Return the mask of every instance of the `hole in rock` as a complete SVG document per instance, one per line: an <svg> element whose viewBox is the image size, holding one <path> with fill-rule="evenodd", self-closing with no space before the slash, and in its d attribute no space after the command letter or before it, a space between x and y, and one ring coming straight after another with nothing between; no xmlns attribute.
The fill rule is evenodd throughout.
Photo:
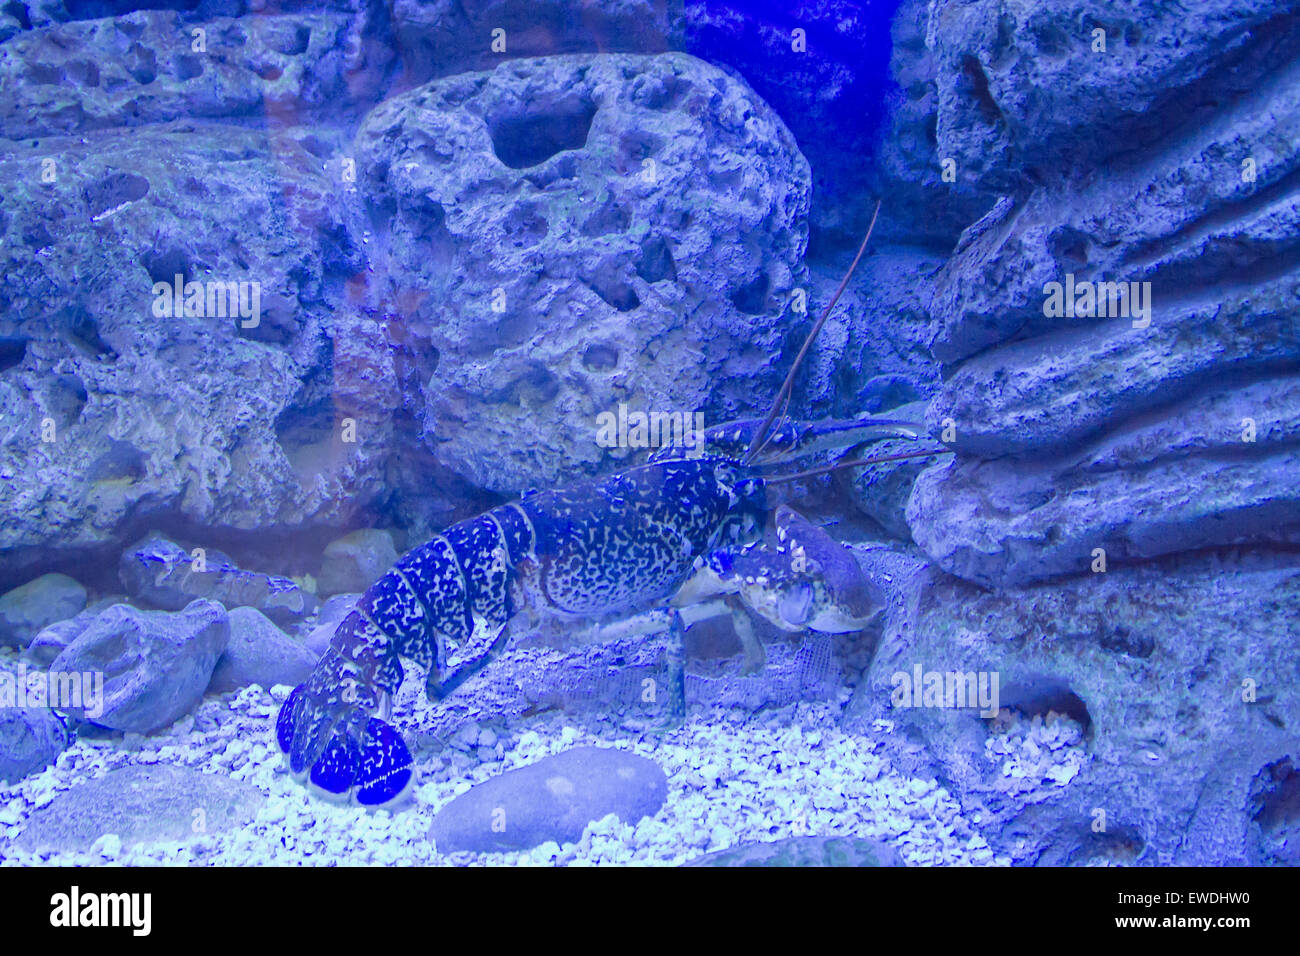
<svg viewBox="0 0 1300 956"><path fill-rule="evenodd" d="M1253 801L1258 808L1253 815L1253 820L1260 828L1265 853L1269 855L1268 862L1274 865L1300 865L1300 776L1289 757L1265 766L1256 779L1257 793Z"/></svg>
<svg viewBox="0 0 1300 956"><path fill-rule="evenodd" d="M618 366L619 353L617 349L609 345L597 343L587 347L582 356L582 363L587 370L595 372L603 372L612 370Z"/></svg>
<svg viewBox="0 0 1300 956"><path fill-rule="evenodd" d="M674 261L669 244L661 235L656 234L648 237L641 243L641 254L635 272L644 282L651 283L666 280L675 280L677 275Z"/></svg>
<svg viewBox="0 0 1300 956"><path fill-rule="evenodd" d="M28 339L20 337L0 337L0 372L3 372L22 363L26 355Z"/></svg>
<svg viewBox="0 0 1300 956"><path fill-rule="evenodd" d="M560 152L579 149L585 147L592 120L596 112L595 106L588 102L575 100L567 103L554 103L547 107L539 107L522 114L499 116L488 120L488 127L496 157L505 165L518 170L538 165Z"/></svg>
<svg viewBox="0 0 1300 956"><path fill-rule="evenodd" d="M109 450L92 462L86 471L86 477L91 481L137 481L146 476L145 457L140 450L123 441L112 440Z"/></svg>
<svg viewBox="0 0 1300 956"><path fill-rule="evenodd" d="M628 283L616 277L593 277L588 283L589 287L605 302L621 312L631 311L640 305L640 301L635 291Z"/></svg>
<svg viewBox="0 0 1300 956"><path fill-rule="evenodd" d="M144 177L130 172L115 172L84 189L84 196L92 217L128 202L136 201L144 197L149 192L149 181Z"/></svg>
<svg viewBox="0 0 1300 956"><path fill-rule="evenodd" d="M1051 711L1067 716L1080 724L1086 737L1091 734L1091 718L1085 703L1062 679L1043 676L1013 682L1000 689L1000 706L1017 710L1026 718L1046 714Z"/></svg>
<svg viewBox="0 0 1300 956"><path fill-rule="evenodd" d="M731 300L734 306L743 313L751 315L760 315L766 311L766 303L770 281L769 277L765 271L760 271L757 276L749 282L733 291L731 295Z"/></svg>
<svg viewBox="0 0 1300 956"><path fill-rule="evenodd" d="M158 252L146 254L143 263L154 283L162 282L172 284L176 281L177 275L181 277L182 284L189 280L192 268L187 255L178 246L170 246Z"/></svg>

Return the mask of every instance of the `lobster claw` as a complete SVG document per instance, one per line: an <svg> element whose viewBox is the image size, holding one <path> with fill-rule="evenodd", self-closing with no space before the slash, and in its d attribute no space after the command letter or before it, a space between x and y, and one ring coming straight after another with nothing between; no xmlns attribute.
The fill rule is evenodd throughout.
<svg viewBox="0 0 1300 956"><path fill-rule="evenodd" d="M374 808L395 802L407 792L414 778L413 760L409 750L398 732L383 720L372 716L368 719L364 735L345 731L328 737L315 760L293 767L294 746L304 737L297 722L306 701L306 685L298 685L281 707L276 724L277 743L282 751L290 756L290 770L299 775L307 768L309 782L318 791L338 799L351 799L362 806ZM319 726L313 721L311 728Z"/></svg>

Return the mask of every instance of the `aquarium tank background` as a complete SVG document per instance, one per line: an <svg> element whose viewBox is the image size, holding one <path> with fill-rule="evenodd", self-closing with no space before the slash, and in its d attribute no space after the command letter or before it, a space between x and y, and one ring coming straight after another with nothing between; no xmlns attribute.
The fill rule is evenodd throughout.
<svg viewBox="0 0 1300 956"><path fill-rule="evenodd" d="M1040 0L707 0L7 0L0 9L0 852L5 865L1296 865L1300 855L1300 15L1288 0Z"/></svg>

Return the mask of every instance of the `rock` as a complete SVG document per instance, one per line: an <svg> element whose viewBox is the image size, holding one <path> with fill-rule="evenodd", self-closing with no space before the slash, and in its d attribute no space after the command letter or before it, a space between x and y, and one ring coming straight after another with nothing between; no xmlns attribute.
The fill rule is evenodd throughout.
<svg viewBox="0 0 1300 956"><path fill-rule="evenodd" d="M588 824L612 813L630 825L657 812L667 797L667 781L661 769L648 759L618 750L589 747L578 747L481 783L444 806L435 816L429 835L440 853L467 851L484 853L532 848L550 840L560 844L576 842Z"/></svg>
<svg viewBox="0 0 1300 956"><path fill-rule="evenodd" d="M249 824L266 798L256 787L223 775L209 774L167 764L131 766L111 771L99 778L78 784L35 812L14 842L25 851L49 850L62 853L86 852L103 834L116 834L124 847L151 842L185 842Z"/></svg>
<svg viewBox="0 0 1300 956"><path fill-rule="evenodd" d="M47 708L26 708L0 707L0 783L16 784L27 775L42 769L57 759L68 745L68 735L64 724L57 714Z"/></svg>
<svg viewBox="0 0 1300 956"><path fill-rule="evenodd" d="M932 351L947 367L926 417L932 434L951 420L957 456L919 476L906 515L913 537L946 571L989 586L1012 586L1090 571L1103 548L1109 567L1184 552L1244 545L1292 548L1300 541L1300 494L1294 484L1300 336L1293 318L1300 296L1297 244L1300 216L1290 185L1300 170L1300 145L1285 133L1300 122L1300 35L1280 2L1243 10L1223 0L1204 0L1176 13L1125 4L1102 22L1063 0L1007 13L999 4L979 2L944 9L936 35L941 81L939 148L964 157L964 168L992 183L1011 175L1004 198L966 231L935 283L930 303ZM1092 53L1087 37L1094 28L1107 32L1108 53ZM1100 282L1119 292L1089 296ZM1248 102L1234 91L1253 89Z"/></svg>
<svg viewBox="0 0 1300 956"><path fill-rule="evenodd" d="M191 711L201 698L231 637L227 612L220 604L200 598L178 612L144 611L125 605L115 605L97 616L50 665L50 674L103 674L102 712L94 714L89 706L69 710L98 724L117 730L145 733L167 726Z"/></svg>
<svg viewBox="0 0 1300 956"><path fill-rule="evenodd" d="M782 867L788 866L810 867L897 867L905 865L895 849L879 841L856 837L803 836L786 838L778 841L748 843L707 854L682 865L691 867L700 866L731 867L747 866Z"/></svg>
<svg viewBox="0 0 1300 956"><path fill-rule="evenodd" d="M1228 103L1223 91L1280 89L1289 83L1280 70L1294 62L1300 43L1295 31L1294 7L1286 0L1269 0L1245 6L1226 0L1205 0L1158 8L1138 0L1118 0L1101 8L1087 0L1056 0L1011 8L995 0L932 5L928 36L937 64L939 106L936 133L939 155L955 158L961 174L1006 192L1026 187L1025 170L1056 181L1070 181L1104 168L1108 174L1131 159L1136 147L1165 137L1173 127L1209 129ZM1096 30L1103 32L1105 49L1100 51Z"/></svg>
<svg viewBox="0 0 1300 956"><path fill-rule="evenodd" d="M917 458L885 462L853 469L853 502L891 535L909 541L912 535L906 519L906 509L916 478L936 461L944 459ZM924 436L916 440L892 439L874 443L866 454L876 458L928 450L943 451L947 446ZM927 402L913 402L884 412L888 417L923 423Z"/></svg>
<svg viewBox="0 0 1300 956"><path fill-rule="evenodd" d="M390 532L378 529L363 529L351 533L331 542L326 546L317 590L324 594L363 592L397 562L398 556Z"/></svg>
<svg viewBox="0 0 1300 956"><path fill-rule="evenodd" d="M305 114L354 110L377 94L392 53L383 43L363 40L355 31L361 16L339 12L299 12L241 18L217 17L203 21L176 10L134 10L115 17L106 15L55 24L13 37L0 66L0 137L22 139L114 127L140 126L176 120L263 118L282 108ZM193 51L193 30L203 29L206 51ZM110 49L116 54L112 58L96 55Z"/></svg>
<svg viewBox="0 0 1300 956"><path fill-rule="evenodd" d="M200 597L218 601L229 607L255 607L273 619L285 623L299 620L315 609L316 599L290 579L239 569L224 554L214 551L204 553L201 561L175 543L155 535L144 539L123 553L119 565L119 577L132 598L171 610L178 610Z"/></svg>
<svg viewBox="0 0 1300 956"><path fill-rule="evenodd" d="M995 202L999 193L969 174L950 154L940 151L935 140L939 108L939 66L935 54L935 5L929 0L901 0L890 27L891 40L890 73L895 89L887 93L888 115L876 149L876 159L864 197L884 197L875 233L883 251L887 244L922 249L947 257L964 228L984 214ZM884 326L891 332L907 333L912 327L910 321L890 321ZM944 160L953 160L952 175L945 179Z"/></svg>
<svg viewBox="0 0 1300 956"><path fill-rule="evenodd" d="M325 652L339 624L353 609L360 595L356 594L336 594L328 599L322 607L315 624L303 642L303 646L318 658Z"/></svg>
<svg viewBox="0 0 1300 956"><path fill-rule="evenodd" d="M39 631L24 651L23 656L26 660L45 668L102 612L115 604L128 603L124 595L114 595L99 598L74 617L56 622Z"/></svg>
<svg viewBox="0 0 1300 956"><path fill-rule="evenodd" d="M928 398L939 388L939 365L929 353L928 342L930 289L934 274L943 266L943 256L914 247L881 247L865 256L806 358L808 417L852 418L864 412L879 413ZM828 304L852 260L850 256L809 266L811 285L807 311L814 317Z"/></svg>
<svg viewBox="0 0 1300 956"><path fill-rule="evenodd" d="M724 0L693 0L684 5L684 50L707 61L735 69L789 126L809 161L813 178L812 224L820 242L844 244L860 240L873 206L865 201L868 173L890 97L889 53L893 4L876 5L855 0L791 0L778 6L749 5L742 8Z"/></svg>
<svg viewBox="0 0 1300 956"><path fill-rule="evenodd" d="M293 639L257 610L250 607L239 607L229 611L230 640L214 671L207 689L211 694L235 691L251 684L259 684L266 689L280 683L291 687L306 681L319 656Z"/></svg>
<svg viewBox="0 0 1300 956"><path fill-rule="evenodd" d="M355 139L359 176L389 261L367 286L377 302L406 302L398 351L417 399L423 437L446 467L473 485L511 496L625 462L630 450L597 445L597 416L625 401L632 409L700 411L708 424L735 417L737 408L766 407L785 369L776 354L789 326L794 289L800 286L809 193L808 167L783 123L742 81L690 56L549 56L439 80L383 102L367 117Z"/></svg>
<svg viewBox="0 0 1300 956"><path fill-rule="evenodd" d="M41 629L55 622L74 617L86 606L87 591L77 581L63 574L51 573L43 575L0 596L0 643L25 648Z"/></svg>
<svg viewBox="0 0 1300 956"><path fill-rule="evenodd" d="M0 530L0 574L15 577L48 562L109 561L139 535L138 519L145 514L190 527L221 527L250 541L264 540L266 528L336 527L381 487L398 398L383 323L344 304L343 277L365 272L361 227L353 228L339 159L302 128L268 139L265 131L185 120L127 130L96 130L74 137L10 142L0 160L0 176L11 182L0 220L0 261L6 277L6 307L0 320L0 338L6 343L0 405L8 412L0 438L0 504L8 518ZM203 285L220 314L190 317L152 311L167 304L154 284L174 283L177 273L186 281L241 283L248 318L229 313L225 286ZM51 184L23 173L46 158L61 172ZM356 443L342 443L341 421L357 422ZM83 275L94 261L97 287L89 292ZM42 442L42 428L54 428L54 442ZM176 42L159 39L157 49L177 49Z"/></svg>
<svg viewBox="0 0 1300 956"><path fill-rule="evenodd" d="M677 47L681 41L681 0L607 0L586 6L577 17L570 0L533 0L525 5L511 0L395 0L391 7L394 37L408 83L417 84L436 77L491 68L502 61L567 53L623 52L658 53ZM505 50L493 50L494 30L504 31Z"/></svg>
<svg viewBox="0 0 1300 956"><path fill-rule="evenodd" d="M881 740L899 771L917 777L939 777L969 813L981 814L981 830L995 850L1020 864L1079 865L1093 863L1194 866L1276 865L1287 861L1287 803L1300 757L1293 728L1300 722L1300 692L1286 676L1300 668L1300 646L1278 638L1300 617L1300 565L1272 554L1246 552L1231 560L1210 556L1184 557L1046 584L989 592L932 568L903 580L902 604L914 610L901 639L884 642L846 710L845 729L868 734L877 718L895 725ZM911 674L918 664L924 672L975 674L997 679L999 706L1030 718L1054 711L1078 722L1084 735L1077 766L1067 765L1029 796L1003 774L1003 760L990 749L996 723L981 718L978 707L894 707L895 674ZM1093 829L1102 808L1105 830Z"/></svg>

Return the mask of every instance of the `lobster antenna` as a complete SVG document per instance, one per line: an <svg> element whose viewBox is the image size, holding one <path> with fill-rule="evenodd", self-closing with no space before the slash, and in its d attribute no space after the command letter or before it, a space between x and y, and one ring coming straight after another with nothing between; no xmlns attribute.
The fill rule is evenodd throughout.
<svg viewBox="0 0 1300 956"><path fill-rule="evenodd" d="M834 295L805 339L762 426L755 434L742 461L748 463L765 446L770 430L780 408L789 401L794 379L806 355L832 310L845 289L865 251L871 237L881 204L878 199L868 230L854 259Z"/></svg>
<svg viewBox="0 0 1300 956"><path fill-rule="evenodd" d="M787 475L765 478L765 483L769 485L785 483L806 478L815 477L845 468L855 467L913 458L926 457L954 453L949 448L940 450L917 451L846 461L841 461L816 468Z"/></svg>

